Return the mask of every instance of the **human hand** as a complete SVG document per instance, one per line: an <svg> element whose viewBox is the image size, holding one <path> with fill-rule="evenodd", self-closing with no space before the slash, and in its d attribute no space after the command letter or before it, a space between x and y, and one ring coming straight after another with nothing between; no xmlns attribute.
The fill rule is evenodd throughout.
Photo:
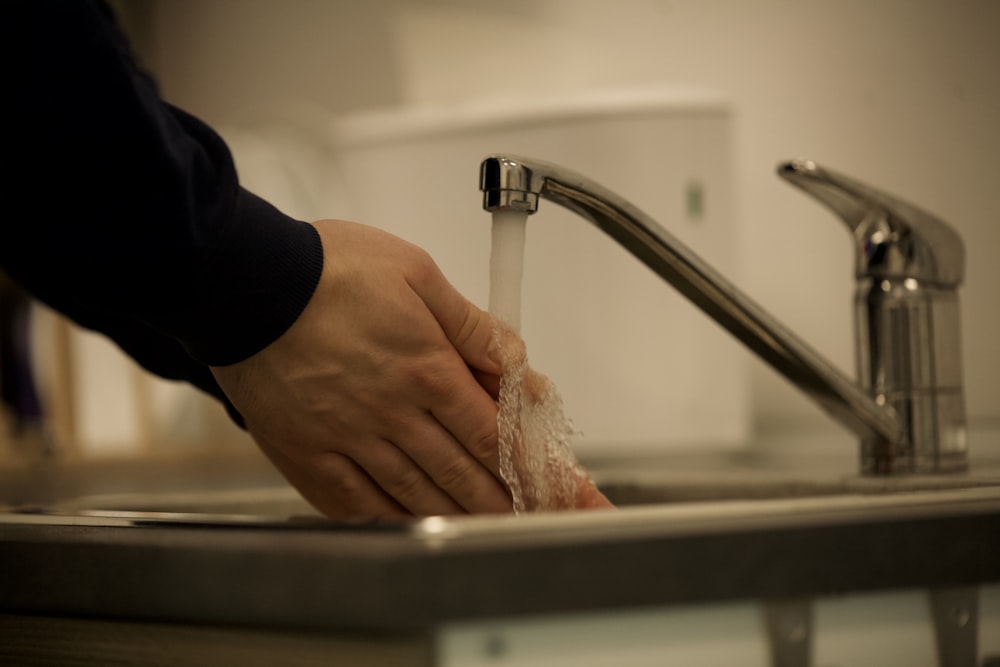
<svg viewBox="0 0 1000 667"><path fill-rule="evenodd" d="M497 404L486 387L497 387L500 366L489 356L494 319L459 295L424 251L386 232L351 222L327 220L314 223L324 243L324 270L315 294L296 322L274 343L241 363L211 369L221 387L245 419L247 430L270 460L310 503L331 518L384 518L417 515L512 511L511 497L498 477Z"/></svg>

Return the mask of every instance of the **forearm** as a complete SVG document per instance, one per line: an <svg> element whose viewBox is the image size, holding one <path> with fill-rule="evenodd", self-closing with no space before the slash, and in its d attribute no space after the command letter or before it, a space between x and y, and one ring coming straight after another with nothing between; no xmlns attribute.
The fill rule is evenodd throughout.
<svg viewBox="0 0 1000 667"><path fill-rule="evenodd" d="M8 212L0 223L0 266L37 297L83 325L107 333L147 367L166 376L179 375L200 385L212 381L205 366L234 363L262 349L287 329L311 297L322 267L322 247L312 226L291 219L239 187L231 156L223 141L205 124L162 101L152 80L137 67L122 36L106 13L93 3L28 1L0 4L4 76L10 101L3 112L11 138L4 152L15 169L2 186Z"/></svg>

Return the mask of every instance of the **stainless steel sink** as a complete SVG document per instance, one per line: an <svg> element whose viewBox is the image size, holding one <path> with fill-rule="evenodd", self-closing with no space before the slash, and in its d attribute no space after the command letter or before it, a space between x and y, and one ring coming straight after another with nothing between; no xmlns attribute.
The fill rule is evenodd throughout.
<svg viewBox="0 0 1000 667"><path fill-rule="evenodd" d="M1000 476L938 475L882 478L850 475L837 477L743 470L663 473L659 471L631 471L597 476L599 486L620 511L597 519L585 516L592 512L551 513L543 520L531 516L499 517L434 518L385 524L334 522L325 519L289 486L279 485L238 489L90 495L42 506L11 508L0 516L0 522L94 525L144 525L195 524L227 526L325 527L342 529L393 528L434 536L462 534L481 534L494 530L519 532L515 527L533 530L530 526L601 525L639 523L652 519L683 524L734 517L781 515L876 508L925 506L955 500L1000 495Z"/></svg>
<svg viewBox="0 0 1000 667"><path fill-rule="evenodd" d="M662 469L602 471L594 475L619 510L422 518L390 523L344 523L322 518L288 486L275 482L221 490L159 488L164 492L82 494L74 498L0 510L0 609L38 616L98 616L182 623L419 631L455 620L742 599L798 598L847 591L945 587L999 581L1000 477L962 475L880 479L757 470Z"/></svg>
<svg viewBox="0 0 1000 667"><path fill-rule="evenodd" d="M658 473L632 473L602 480L599 486L616 505L626 506L671 503L723 502L729 501L770 500L843 496L873 496L917 492L951 490L989 486L1000 486L1000 476L944 475L930 475L890 477L874 477L857 475L839 476L826 476L756 471L714 471L710 472L684 472L668 476Z"/></svg>

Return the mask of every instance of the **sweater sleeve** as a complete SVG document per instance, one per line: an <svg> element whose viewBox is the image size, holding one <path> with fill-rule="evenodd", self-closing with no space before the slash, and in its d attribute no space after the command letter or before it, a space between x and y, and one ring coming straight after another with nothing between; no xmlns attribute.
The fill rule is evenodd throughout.
<svg viewBox="0 0 1000 667"><path fill-rule="evenodd" d="M240 186L230 153L221 138L203 122L161 100L154 81L138 67L107 6L95 2L52 0L6 0L0 4L0 44L6 101L2 113L8 136L4 152L8 165L2 184L4 211L0 220L0 266L34 296L88 328L107 334L145 367L166 377L186 380L224 400L207 367L235 363L266 347L293 323L312 296L323 266L322 245L313 226L289 217Z"/></svg>

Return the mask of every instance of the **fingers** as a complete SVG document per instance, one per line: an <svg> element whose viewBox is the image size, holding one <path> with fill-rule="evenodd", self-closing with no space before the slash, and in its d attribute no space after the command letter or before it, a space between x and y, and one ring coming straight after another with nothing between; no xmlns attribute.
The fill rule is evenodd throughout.
<svg viewBox="0 0 1000 667"><path fill-rule="evenodd" d="M314 507L329 518L346 520L383 519L400 519L412 514L383 491L365 472L346 456L334 453L326 453L301 462L294 460L277 448L260 438L254 437L258 447L296 490Z"/></svg>
<svg viewBox="0 0 1000 667"><path fill-rule="evenodd" d="M429 406L430 413L476 459L495 475L499 475L499 439L497 425L497 405L493 398L468 372L462 382L442 388L442 392Z"/></svg>
<svg viewBox="0 0 1000 667"><path fill-rule="evenodd" d="M455 369L452 384L444 386L432 400L430 410L434 417L480 462L499 478L499 457L496 418L502 368L496 343L497 323L489 313L481 310L462 296L444 277L432 263L411 285L436 320L451 345L468 367L469 372L460 375Z"/></svg>
<svg viewBox="0 0 1000 667"><path fill-rule="evenodd" d="M489 394L494 401L498 401L500 396L500 375L483 371L474 368L470 368L473 375L482 388Z"/></svg>
<svg viewBox="0 0 1000 667"><path fill-rule="evenodd" d="M428 474L429 466L419 460L415 461L394 444L386 441L369 442L356 456L357 464L370 472L371 479L387 494L408 511L416 515L449 515L466 513L467 504L461 502L462 493L456 495L453 489L439 483ZM455 459L458 463L449 463L454 469L464 471L464 467L481 467L445 433L441 433L438 438L447 440L442 446L429 437L423 441L427 446L416 448L416 454L426 455L428 450L434 454L440 454L440 449L457 450ZM466 491L465 496L473 496L475 489L461 487L470 487L476 483L472 474L467 474L465 482L450 485ZM481 508L483 503L468 503L468 507ZM482 470L482 476L489 476L488 471Z"/></svg>
<svg viewBox="0 0 1000 667"><path fill-rule="evenodd" d="M579 487L574 508L577 509L613 509L614 506L600 490L588 478Z"/></svg>
<svg viewBox="0 0 1000 667"><path fill-rule="evenodd" d="M430 481L463 509L470 512L503 513L512 511L512 501L505 487L499 479L499 460L495 430L486 428L478 446L471 446L457 437L452 430L455 426L449 428L428 414L424 420L412 420L407 431L405 450L416 466L425 471ZM495 411L488 411L495 425Z"/></svg>
<svg viewBox="0 0 1000 667"><path fill-rule="evenodd" d="M426 411L418 410L416 416L406 415L407 410L400 408L400 417L386 419L388 430L399 438L399 445L380 437L364 437L337 451L323 449L321 437L314 446L285 452L286 444L272 446L265 437L251 429L260 448L285 477L312 505L331 518L394 518L410 515L452 515L470 512L505 513L512 511L512 502L505 488L488 468L475 458L440 424Z"/></svg>
<svg viewBox="0 0 1000 667"><path fill-rule="evenodd" d="M493 346L495 325L494 318L487 312L481 310L465 298L449 283L436 267L423 273L424 281L416 281L412 286L435 318L448 339L469 366L492 374L499 375L501 368Z"/></svg>

